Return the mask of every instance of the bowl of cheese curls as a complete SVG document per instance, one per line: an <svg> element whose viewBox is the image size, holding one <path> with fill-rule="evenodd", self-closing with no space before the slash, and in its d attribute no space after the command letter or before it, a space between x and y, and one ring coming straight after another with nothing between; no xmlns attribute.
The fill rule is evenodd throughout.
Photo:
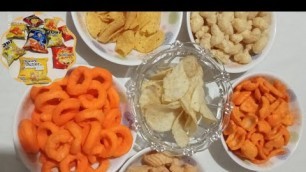
<svg viewBox="0 0 306 172"><path fill-rule="evenodd" d="M139 65L144 57L149 53L152 53L162 45L172 43L175 41L179 33L183 17L183 12L113 12L101 11L99 12L72 12L72 18L77 30L81 37L91 50L103 58L114 63L130 66Z"/></svg>
<svg viewBox="0 0 306 172"><path fill-rule="evenodd" d="M221 138L222 143L226 151L233 160L240 165L245 168L256 171L263 171L270 170L275 167L280 165L287 160L294 152L302 135L302 114L297 97L291 87L285 81L276 75L271 73L252 73L239 78L233 85L234 89L231 97L231 101L234 107L230 115L230 121L225 129Z"/></svg>
<svg viewBox="0 0 306 172"><path fill-rule="evenodd" d="M190 156L197 152L205 150L215 141L219 139L227 118L231 110L228 97L231 91L231 87L228 74L224 69L219 67L216 63L204 49L193 43L183 43L178 41L173 44L163 47L163 50L145 59L143 63L131 73L131 79L126 83L127 90L127 94L135 120L135 127L142 137L149 145L152 148L160 152L167 151L175 155L186 155Z"/></svg>
<svg viewBox="0 0 306 172"><path fill-rule="evenodd" d="M198 12L187 12L187 29L190 40L197 43L202 47L210 51L218 63L223 64L227 72L232 73L239 73L244 72L252 68L264 60L273 44L276 31L276 14L272 12L207 12L202 11Z"/></svg>
<svg viewBox="0 0 306 172"><path fill-rule="evenodd" d="M153 150L150 148L145 148L129 159L122 167L119 171L120 172L135 172L148 171L153 172L157 171L178 172L182 171L187 172L199 172L204 171L203 169L195 159L191 157L187 156L174 156L169 153L165 152L157 152Z"/></svg>
<svg viewBox="0 0 306 172"><path fill-rule="evenodd" d="M125 89L118 80L107 70L103 68L90 66L75 66L70 69L65 77L57 80L48 85L36 85L29 87L22 98L16 112L14 124L14 144L16 152L19 156L27 168L31 171L68 171L72 170L81 171L93 171L95 170L112 172L118 170L127 159L134 154L132 148L135 138L135 131L131 129L131 124L128 120L126 113L128 109L125 96Z"/></svg>

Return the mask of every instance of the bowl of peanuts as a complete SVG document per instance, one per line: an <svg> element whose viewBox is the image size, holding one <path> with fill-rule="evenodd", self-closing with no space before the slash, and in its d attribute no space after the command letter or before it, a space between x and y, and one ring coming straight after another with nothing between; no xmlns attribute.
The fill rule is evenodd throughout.
<svg viewBox="0 0 306 172"><path fill-rule="evenodd" d="M177 172L181 171L188 172L197 172L204 171L203 167L192 157L188 156L174 156L169 153L165 152L158 152L148 147L139 152L129 159L122 167L119 171L120 172L130 172L151 171L158 171Z"/></svg>
<svg viewBox="0 0 306 172"><path fill-rule="evenodd" d="M294 152L302 135L302 114L297 96L289 85L282 79L276 75L271 73L252 73L239 78L233 85L233 93L231 97L231 101L233 105L233 109L230 115L230 120L227 126L223 132L221 139L223 146L230 157L238 164L245 168L256 171L264 171L269 170L280 165L287 160Z"/></svg>
<svg viewBox="0 0 306 172"><path fill-rule="evenodd" d="M187 29L190 40L197 43L202 47L210 51L211 53L220 64L223 64L227 72L232 73L242 73L254 67L265 59L273 44L276 31L276 15L272 12L187 12Z"/></svg>

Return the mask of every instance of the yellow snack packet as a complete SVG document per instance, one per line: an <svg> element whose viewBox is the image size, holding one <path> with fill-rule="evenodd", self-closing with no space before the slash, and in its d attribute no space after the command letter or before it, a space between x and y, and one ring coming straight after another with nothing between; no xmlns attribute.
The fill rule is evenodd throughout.
<svg viewBox="0 0 306 172"><path fill-rule="evenodd" d="M37 84L45 84L51 82L50 78L47 75L48 72L47 65L48 58L40 58L24 57L20 57L20 69L18 77L20 79L26 84L28 85Z"/></svg>

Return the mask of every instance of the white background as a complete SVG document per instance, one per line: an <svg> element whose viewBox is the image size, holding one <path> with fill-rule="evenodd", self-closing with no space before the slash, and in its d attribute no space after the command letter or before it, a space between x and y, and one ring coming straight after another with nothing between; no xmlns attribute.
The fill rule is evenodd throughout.
<svg viewBox="0 0 306 172"><path fill-rule="evenodd" d="M265 60L248 72L268 72L276 74L290 84L295 92L304 113L306 102L306 19L306 13L284 13L276 12L277 17L276 36L272 47ZM23 165L15 154L13 143L13 123L14 115L21 97L26 89L26 87L23 83L19 83L14 80L3 66L0 66L0 172L25 172L27 171ZM76 51L78 55L77 60L77 64L86 64L103 67L108 69L118 78L125 78L129 68L109 62L100 57L88 48L86 44L82 41L75 28L72 21L71 14L63 12L53 12L52 15L61 17L66 20L69 28L74 32L78 39ZM204 170L210 172L229 171L238 172L247 170L242 168L233 161L230 158L225 152L220 141L217 141L206 151L194 155L199 161ZM276 172L299 171L304 171L306 155L306 138L303 136L300 140L299 145L293 155L282 165L272 170ZM0 12L0 34L8 29L11 16L17 15L9 12ZM178 40L183 41L189 41L184 13L184 19ZM234 79L247 73L231 75L231 78ZM305 124L305 117L302 122Z"/></svg>

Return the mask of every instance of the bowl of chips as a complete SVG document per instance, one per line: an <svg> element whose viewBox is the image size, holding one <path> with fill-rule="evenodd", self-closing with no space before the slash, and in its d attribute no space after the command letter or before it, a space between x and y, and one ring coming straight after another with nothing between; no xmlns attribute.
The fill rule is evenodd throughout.
<svg viewBox="0 0 306 172"><path fill-rule="evenodd" d="M207 12L202 11L198 12L187 12L186 22L188 34L191 41L199 44L204 48L210 50L214 56L216 61L223 65L228 73L239 73L244 72L254 67L265 59L273 44L276 32L276 14L272 12Z"/></svg>
<svg viewBox="0 0 306 172"><path fill-rule="evenodd" d="M233 85L234 89L232 94L231 101L234 107L231 113L229 122L226 128L223 132L221 139L223 146L230 157L238 164L245 168L256 171L266 171L278 166L285 162L294 152L302 135L302 116L300 107L297 96L285 80L273 73L258 73L254 72L239 78Z"/></svg>
<svg viewBox="0 0 306 172"><path fill-rule="evenodd" d="M231 110L228 97L231 91L231 86L228 73L222 68L212 59L211 55L198 45L193 43L182 43L178 41L170 45L165 46L163 50L153 55L146 58L143 63L136 68L131 74L131 79L126 83L127 93L135 119L135 126L141 135L152 148L158 151L168 151L178 155L191 155L196 152L205 150L213 142L219 139L221 133L227 121L227 117Z"/></svg>
<svg viewBox="0 0 306 172"><path fill-rule="evenodd" d="M114 63L130 66L139 65L147 53L151 53L163 44L173 43L176 39L179 33L182 22L183 14L182 12L72 12L72 18L78 32L86 44L97 54L103 58Z"/></svg>
<svg viewBox="0 0 306 172"><path fill-rule="evenodd" d="M127 113L129 111L125 93L125 88L117 78L113 77L111 73L107 70L99 67L85 66L75 66L70 69L65 77L51 83L50 85L29 87L22 97L17 109L14 122L14 144L16 152L27 168L31 171L66 171L72 168L79 170L84 169L92 170L98 168L103 171L113 172L118 170L125 161L134 154L132 147L134 143L136 133L131 127Z"/></svg>
<svg viewBox="0 0 306 172"><path fill-rule="evenodd" d="M187 156L174 156L166 152L155 152L157 151L150 149L152 148L146 148L136 154L127 161L122 167L119 171L120 172L128 172L149 171L160 171L165 170L163 171L177 172L182 171L193 172L197 172L204 171L201 167L201 166L194 158Z"/></svg>

